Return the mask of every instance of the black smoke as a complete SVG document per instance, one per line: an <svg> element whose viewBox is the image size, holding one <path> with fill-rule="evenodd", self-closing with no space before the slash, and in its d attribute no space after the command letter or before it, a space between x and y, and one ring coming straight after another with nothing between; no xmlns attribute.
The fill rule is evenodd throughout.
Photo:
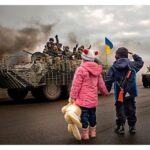
<svg viewBox="0 0 150 150"><path fill-rule="evenodd" d="M35 24L37 25L32 25L28 27L25 27L21 29L13 29L5 27L0 25L0 56L2 56L5 54L13 54L19 51L25 50L32 51L38 47L40 43L46 42L46 41L51 33L52 29L54 25L55 24L50 24L46 25L42 24Z"/></svg>

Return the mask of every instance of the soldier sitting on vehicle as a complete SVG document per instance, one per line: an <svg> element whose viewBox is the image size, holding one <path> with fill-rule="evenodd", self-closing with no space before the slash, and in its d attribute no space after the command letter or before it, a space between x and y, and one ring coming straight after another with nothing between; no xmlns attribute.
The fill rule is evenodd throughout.
<svg viewBox="0 0 150 150"><path fill-rule="evenodd" d="M63 44L59 43L57 45L58 56L62 59L62 51L63 53L62 49L62 45Z"/></svg>
<svg viewBox="0 0 150 150"><path fill-rule="evenodd" d="M58 35L55 36L56 42L55 44L54 39L55 38L49 38L49 42L52 44L54 44L58 45L59 43Z"/></svg>
<svg viewBox="0 0 150 150"><path fill-rule="evenodd" d="M65 46L64 49L63 53L62 51L63 57L63 59L67 60L71 59L72 53L69 49L69 46Z"/></svg>
<svg viewBox="0 0 150 150"><path fill-rule="evenodd" d="M52 44L54 44L54 38L49 38L49 42Z"/></svg>
<svg viewBox="0 0 150 150"><path fill-rule="evenodd" d="M78 58L78 55L77 50L78 44L76 44L77 45L73 48L72 57L73 61L74 60Z"/></svg>
<svg viewBox="0 0 150 150"><path fill-rule="evenodd" d="M43 53L49 54L48 53L48 48L47 47L43 49Z"/></svg>
<svg viewBox="0 0 150 150"><path fill-rule="evenodd" d="M62 57L62 52L59 50L58 49L57 45L55 44L53 48L53 59L54 69L59 70L61 69L60 64L61 64L60 61Z"/></svg>
<svg viewBox="0 0 150 150"><path fill-rule="evenodd" d="M57 55L57 49L56 51L57 47L56 45L49 42L47 42L48 52L49 55L53 57L56 57Z"/></svg>
<svg viewBox="0 0 150 150"><path fill-rule="evenodd" d="M81 60L82 58L81 57L82 51L84 48L84 46L82 45L78 48L77 55L77 59Z"/></svg>

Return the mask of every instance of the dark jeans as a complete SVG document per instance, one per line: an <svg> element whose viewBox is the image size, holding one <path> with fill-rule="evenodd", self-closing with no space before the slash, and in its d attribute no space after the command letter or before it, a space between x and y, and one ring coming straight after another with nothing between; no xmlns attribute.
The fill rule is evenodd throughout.
<svg viewBox="0 0 150 150"><path fill-rule="evenodd" d="M117 101L115 105L116 105L116 114L117 120L116 118L116 123L118 126L126 124L125 123L127 118L128 124L130 126L135 126L137 120L136 115L136 110L135 101L135 97L128 96L130 97L126 97L125 96L124 101L123 103Z"/></svg>
<svg viewBox="0 0 150 150"><path fill-rule="evenodd" d="M94 127L96 124L96 108L95 107L93 108L89 108L81 107L81 112L82 110L81 117L82 128L86 128L90 125L92 127Z"/></svg>

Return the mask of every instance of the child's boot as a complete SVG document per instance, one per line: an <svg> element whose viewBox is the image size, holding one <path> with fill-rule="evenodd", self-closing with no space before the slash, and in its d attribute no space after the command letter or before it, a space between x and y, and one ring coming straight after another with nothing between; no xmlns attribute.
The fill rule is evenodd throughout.
<svg viewBox="0 0 150 150"><path fill-rule="evenodd" d="M131 134L135 134L136 133L136 129L135 126L129 126L129 133Z"/></svg>
<svg viewBox="0 0 150 150"><path fill-rule="evenodd" d="M115 130L116 133L122 135L125 133L124 126L122 125L118 126L117 126Z"/></svg>
<svg viewBox="0 0 150 150"><path fill-rule="evenodd" d="M85 128L82 128L82 132L81 136L83 140L89 140L89 127Z"/></svg>
<svg viewBox="0 0 150 150"><path fill-rule="evenodd" d="M96 136L96 126L92 127L90 127L89 131L89 135L91 138L95 138Z"/></svg>

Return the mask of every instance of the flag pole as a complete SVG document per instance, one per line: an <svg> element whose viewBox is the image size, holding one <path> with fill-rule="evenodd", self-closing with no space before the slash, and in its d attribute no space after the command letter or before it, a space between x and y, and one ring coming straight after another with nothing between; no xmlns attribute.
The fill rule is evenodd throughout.
<svg viewBox="0 0 150 150"><path fill-rule="evenodd" d="M106 68L108 65L108 58L106 49L106 45L105 44L105 48L106 58Z"/></svg>
<svg viewBox="0 0 150 150"><path fill-rule="evenodd" d="M108 62L107 53L106 54L106 68L108 66Z"/></svg>

